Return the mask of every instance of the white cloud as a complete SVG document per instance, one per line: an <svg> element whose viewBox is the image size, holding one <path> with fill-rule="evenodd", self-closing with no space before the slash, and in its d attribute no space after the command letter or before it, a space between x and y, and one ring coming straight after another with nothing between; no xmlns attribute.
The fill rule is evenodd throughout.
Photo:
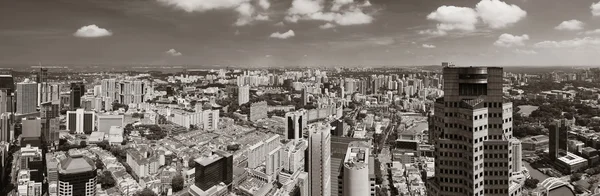
<svg viewBox="0 0 600 196"><path fill-rule="evenodd" d="M529 55L533 55L537 54L537 52L533 50L523 49L516 49L515 48L514 53L521 54Z"/></svg>
<svg viewBox="0 0 600 196"><path fill-rule="evenodd" d="M522 46L524 45L524 41L529 40L529 36L526 34L520 36L516 35L506 34L507 33L500 35L497 41L494 42L495 47L496 46L503 47Z"/></svg>
<svg viewBox="0 0 600 196"><path fill-rule="evenodd" d="M260 6L263 12L272 6L268 0L156 0L164 5L171 6L183 10L187 12L204 12L212 10L233 10L238 13L238 17L234 24L236 26L241 26L248 25L258 20L268 20L268 16L257 12L254 5Z"/></svg>
<svg viewBox="0 0 600 196"><path fill-rule="evenodd" d="M323 1L321 0L293 0L292 5L292 6L288 11L289 14L296 14L300 15L311 14L322 11L323 7Z"/></svg>
<svg viewBox="0 0 600 196"><path fill-rule="evenodd" d="M343 26L352 25L369 24L374 20L373 16L363 11L363 8L370 6L370 3L365 7L365 3L359 4L353 0L334 0L330 7L326 7L326 4L324 0L293 0L292 7L288 9L285 20L289 22L297 22L300 20L315 20L328 22Z"/></svg>
<svg viewBox="0 0 600 196"><path fill-rule="evenodd" d="M424 48L428 48L431 49L432 48L436 48L436 46L434 45L426 44L422 44L423 49Z"/></svg>
<svg viewBox="0 0 600 196"><path fill-rule="evenodd" d="M96 37L100 37L111 36L112 34L113 33L108 30L103 28L101 28L94 24L86 26L84 26L78 29L74 34L74 36L79 37L92 38Z"/></svg>
<svg viewBox="0 0 600 196"><path fill-rule="evenodd" d="M600 16L600 1L596 3L594 3L592 4L590 8L591 8L592 15L595 16Z"/></svg>
<svg viewBox="0 0 600 196"><path fill-rule="evenodd" d="M587 35L600 35L600 29L594 29L596 30L591 30L583 32L578 33L580 34Z"/></svg>
<svg viewBox="0 0 600 196"><path fill-rule="evenodd" d="M444 31L438 29L434 30L429 29L425 30L422 30L417 33L424 35L439 36L443 36L448 34L446 33L448 32Z"/></svg>
<svg viewBox="0 0 600 196"><path fill-rule="evenodd" d="M284 26L284 23L283 22L279 22L273 25L277 26Z"/></svg>
<svg viewBox="0 0 600 196"><path fill-rule="evenodd" d="M187 12L203 12L211 10L236 9L236 8L244 3L247 3L251 0L158 0L158 2L183 10Z"/></svg>
<svg viewBox="0 0 600 196"><path fill-rule="evenodd" d="M330 23L327 23L318 27L322 29L328 29L333 28L336 26Z"/></svg>
<svg viewBox="0 0 600 196"><path fill-rule="evenodd" d="M535 44L534 46L538 48L573 48L589 46L600 46L600 38L585 37L583 38L577 38L569 40L557 41L543 41Z"/></svg>
<svg viewBox="0 0 600 196"><path fill-rule="evenodd" d="M289 31L283 33L277 32L272 33L270 36L272 38L283 39L287 39L295 36L295 34L293 30L289 30Z"/></svg>
<svg viewBox="0 0 600 196"><path fill-rule="evenodd" d="M557 30L563 30L574 31L583 29L584 23L578 20L567 20L569 21L564 21L559 24L559 25L554 28Z"/></svg>
<svg viewBox="0 0 600 196"><path fill-rule="evenodd" d="M482 0L476 5L476 9L479 16L485 24L494 29L504 28L517 22L526 17L527 13L516 5L512 4L510 5L502 1L498 0Z"/></svg>
<svg viewBox="0 0 600 196"><path fill-rule="evenodd" d="M443 32L454 30L471 31L475 30L475 25L478 21L477 17L477 13L471 8L466 7L446 6L441 6L435 11L431 13L427 16L427 19L436 21L438 22L437 29L439 31L445 31ZM443 34L442 32L438 34Z"/></svg>
<svg viewBox="0 0 600 196"><path fill-rule="evenodd" d="M353 0L334 0L333 3L332 7L331 8L332 11L339 11L341 7L352 3L355 1Z"/></svg>
<svg viewBox="0 0 600 196"><path fill-rule="evenodd" d="M165 52L165 53L172 56L182 56L182 53L179 52L174 49L170 49Z"/></svg>
<svg viewBox="0 0 600 196"><path fill-rule="evenodd" d="M260 7L266 10L270 8L271 4L270 4L269 0L259 0L259 2L258 3Z"/></svg>

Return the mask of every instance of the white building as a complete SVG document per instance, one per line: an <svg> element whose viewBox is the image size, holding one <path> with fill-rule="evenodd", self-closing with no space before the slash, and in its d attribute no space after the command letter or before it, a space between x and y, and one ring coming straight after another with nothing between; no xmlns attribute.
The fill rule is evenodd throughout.
<svg viewBox="0 0 600 196"><path fill-rule="evenodd" d="M83 109L78 109L75 111L67 111L67 124L66 129L69 131L74 131L78 134L82 134L86 133L88 134L94 131L95 123L95 113L91 111L86 111Z"/></svg>

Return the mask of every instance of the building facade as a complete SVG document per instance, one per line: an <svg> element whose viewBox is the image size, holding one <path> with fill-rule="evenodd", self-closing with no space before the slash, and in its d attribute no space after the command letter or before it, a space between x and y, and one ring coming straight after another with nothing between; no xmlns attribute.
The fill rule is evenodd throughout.
<svg viewBox="0 0 600 196"><path fill-rule="evenodd" d="M67 111L67 124L66 128L68 131L72 131L78 134L85 134L83 133L89 134L94 131L95 123L95 113L90 111L84 111L84 109L78 109L75 111Z"/></svg>

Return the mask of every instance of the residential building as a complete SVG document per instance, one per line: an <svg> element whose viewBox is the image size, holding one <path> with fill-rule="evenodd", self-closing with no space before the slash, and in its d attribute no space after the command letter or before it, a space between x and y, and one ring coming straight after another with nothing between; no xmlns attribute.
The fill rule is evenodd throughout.
<svg viewBox="0 0 600 196"><path fill-rule="evenodd" d="M322 195L327 196L331 195L330 173L331 157L330 149L331 141L331 126L327 123L314 123L309 126L308 139L308 147L306 152L305 165L305 170L308 174L309 188L309 195Z"/></svg>
<svg viewBox="0 0 600 196"><path fill-rule="evenodd" d="M250 87L251 86L239 86L238 93L238 105L241 105L249 102L250 101L249 96L250 98L250 91L249 93Z"/></svg>

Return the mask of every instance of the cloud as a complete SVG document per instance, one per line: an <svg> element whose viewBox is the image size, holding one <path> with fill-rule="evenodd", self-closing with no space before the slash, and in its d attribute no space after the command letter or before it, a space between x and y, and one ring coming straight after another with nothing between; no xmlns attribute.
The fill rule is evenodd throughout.
<svg viewBox="0 0 600 196"><path fill-rule="evenodd" d="M327 23L318 27L322 29L328 29L333 28L336 26L330 23Z"/></svg>
<svg viewBox="0 0 600 196"><path fill-rule="evenodd" d="M533 50L523 49L515 49L513 52L518 54L533 55L537 54L537 52Z"/></svg>
<svg viewBox="0 0 600 196"><path fill-rule="evenodd" d="M500 47L507 47L518 46L522 46L524 45L524 41L529 40L529 36L526 34L520 36L516 35L506 34L507 33L500 35L497 41L494 42L494 45Z"/></svg>
<svg viewBox="0 0 600 196"><path fill-rule="evenodd" d="M275 32L270 35L271 38L283 39L287 39L295 36L295 34L293 30L289 30L289 31L283 33Z"/></svg>
<svg viewBox="0 0 600 196"><path fill-rule="evenodd" d="M581 35L581 34L586 35L600 35L600 29L594 29L596 30L591 30L583 32L578 33Z"/></svg>
<svg viewBox="0 0 600 196"><path fill-rule="evenodd" d="M567 20L569 21L564 21L559 24L559 25L554 28L557 30L566 30L571 31L582 30L584 25L584 23L578 20Z"/></svg>
<svg viewBox="0 0 600 196"><path fill-rule="evenodd" d="M171 56L182 56L182 53L179 52L174 49L170 49L165 52L165 53Z"/></svg>
<svg viewBox="0 0 600 196"><path fill-rule="evenodd" d="M594 3L592 4L590 8L591 8L592 15L595 16L600 16L600 1L596 3Z"/></svg>
<svg viewBox="0 0 600 196"><path fill-rule="evenodd" d="M273 25L277 26L284 26L284 23L283 22L279 22Z"/></svg>
<svg viewBox="0 0 600 196"><path fill-rule="evenodd" d="M519 7L515 5L510 5L502 1L496 0L481 0L475 7L475 9L468 7L446 6L448 5L440 6L434 11L427 15L427 19L435 21L438 23L435 29L420 30L418 34L422 34L436 36L443 36L447 35L449 31L472 32L476 30L476 27L480 20L490 28L495 29L499 29L507 27L521 20L526 17L527 13Z"/></svg>
<svg viewBox="0 0 600 196"><path fill-rule="evenodd" d="M437 28L438 32L445 31L443 32L454 30L471 31L475 30L475 25L478 21L477 17L477 13L471 8L466 7L446 6L441 6L435 11L429 14L427 17L428 20L433 20L438 22ZM442 32L438 34L443 34Z"/></svg>
<svg viewBox="0 0 600 196"><path fill-rule="evenodd" d="M573 48L589 46L600 46L600 38L585 37L583 38L577 38L569 40L557 41L543 41L535 44L534 47L539 48Z"/></svg>
<svg viewBox="0 0 600 196"><path fill-rule="evenodd" d="M259 2L258 3L261 8L266 10L270 8L271 4L270 4L269 0L259 0Z"/></svg>
<svg viewBox="0 0 600 196"><path fill-rule="evenodd" d="M434 45L426 44L422 44L422 47L424 48L433 49L431 48L436 48L436 46Z"/></svg>
<svg viewBox="0 0 600 196"><path fill-rule="evenodd" d="M526 17L527 12L522 9L516 5L512 4L510 5L502 1L498 0L482 0L476 5L476 9L479 16L485 24L494 29L504 28L517 22Z"/></svg>
<svg viewBox="0 0 600 196"><path fill-rule="evenodd" d="M325 6L331 4L326 4L324 0L292 0L292 7L289 8L285 17L286 21L295 23L301 20L312 20L323 21L343 26L367 24L371 23L374 19L372 15L365 12L363 8L370 6L370 3L365 7L365 3L359 4L353 0L334 0L329 8Z"/></svg>
<svg viewBox="0 0 600 196"><path fill-rule="evenodd" d="M74 34L74 36L78 37L91 38L100 37L111 36L112 34L113 33L108 30L103 28L101 28L94 24L86 26L84 26L78 29Z"/></svg>
<svg viewBox="0 0 600 196"><path fill-rule="evenodd" d="M183 10L187 12L204 12L214 10L233 10L238 13L238 17L234 24L236 26L243 26L251 24L255 21L268 20L268 16L257 12L254 6L255 4L263 9L263 12L269 8L270 8L270 2L267 0L259 0L256 4L256 0L156 0L165 5L170 6Z"/></svg>

